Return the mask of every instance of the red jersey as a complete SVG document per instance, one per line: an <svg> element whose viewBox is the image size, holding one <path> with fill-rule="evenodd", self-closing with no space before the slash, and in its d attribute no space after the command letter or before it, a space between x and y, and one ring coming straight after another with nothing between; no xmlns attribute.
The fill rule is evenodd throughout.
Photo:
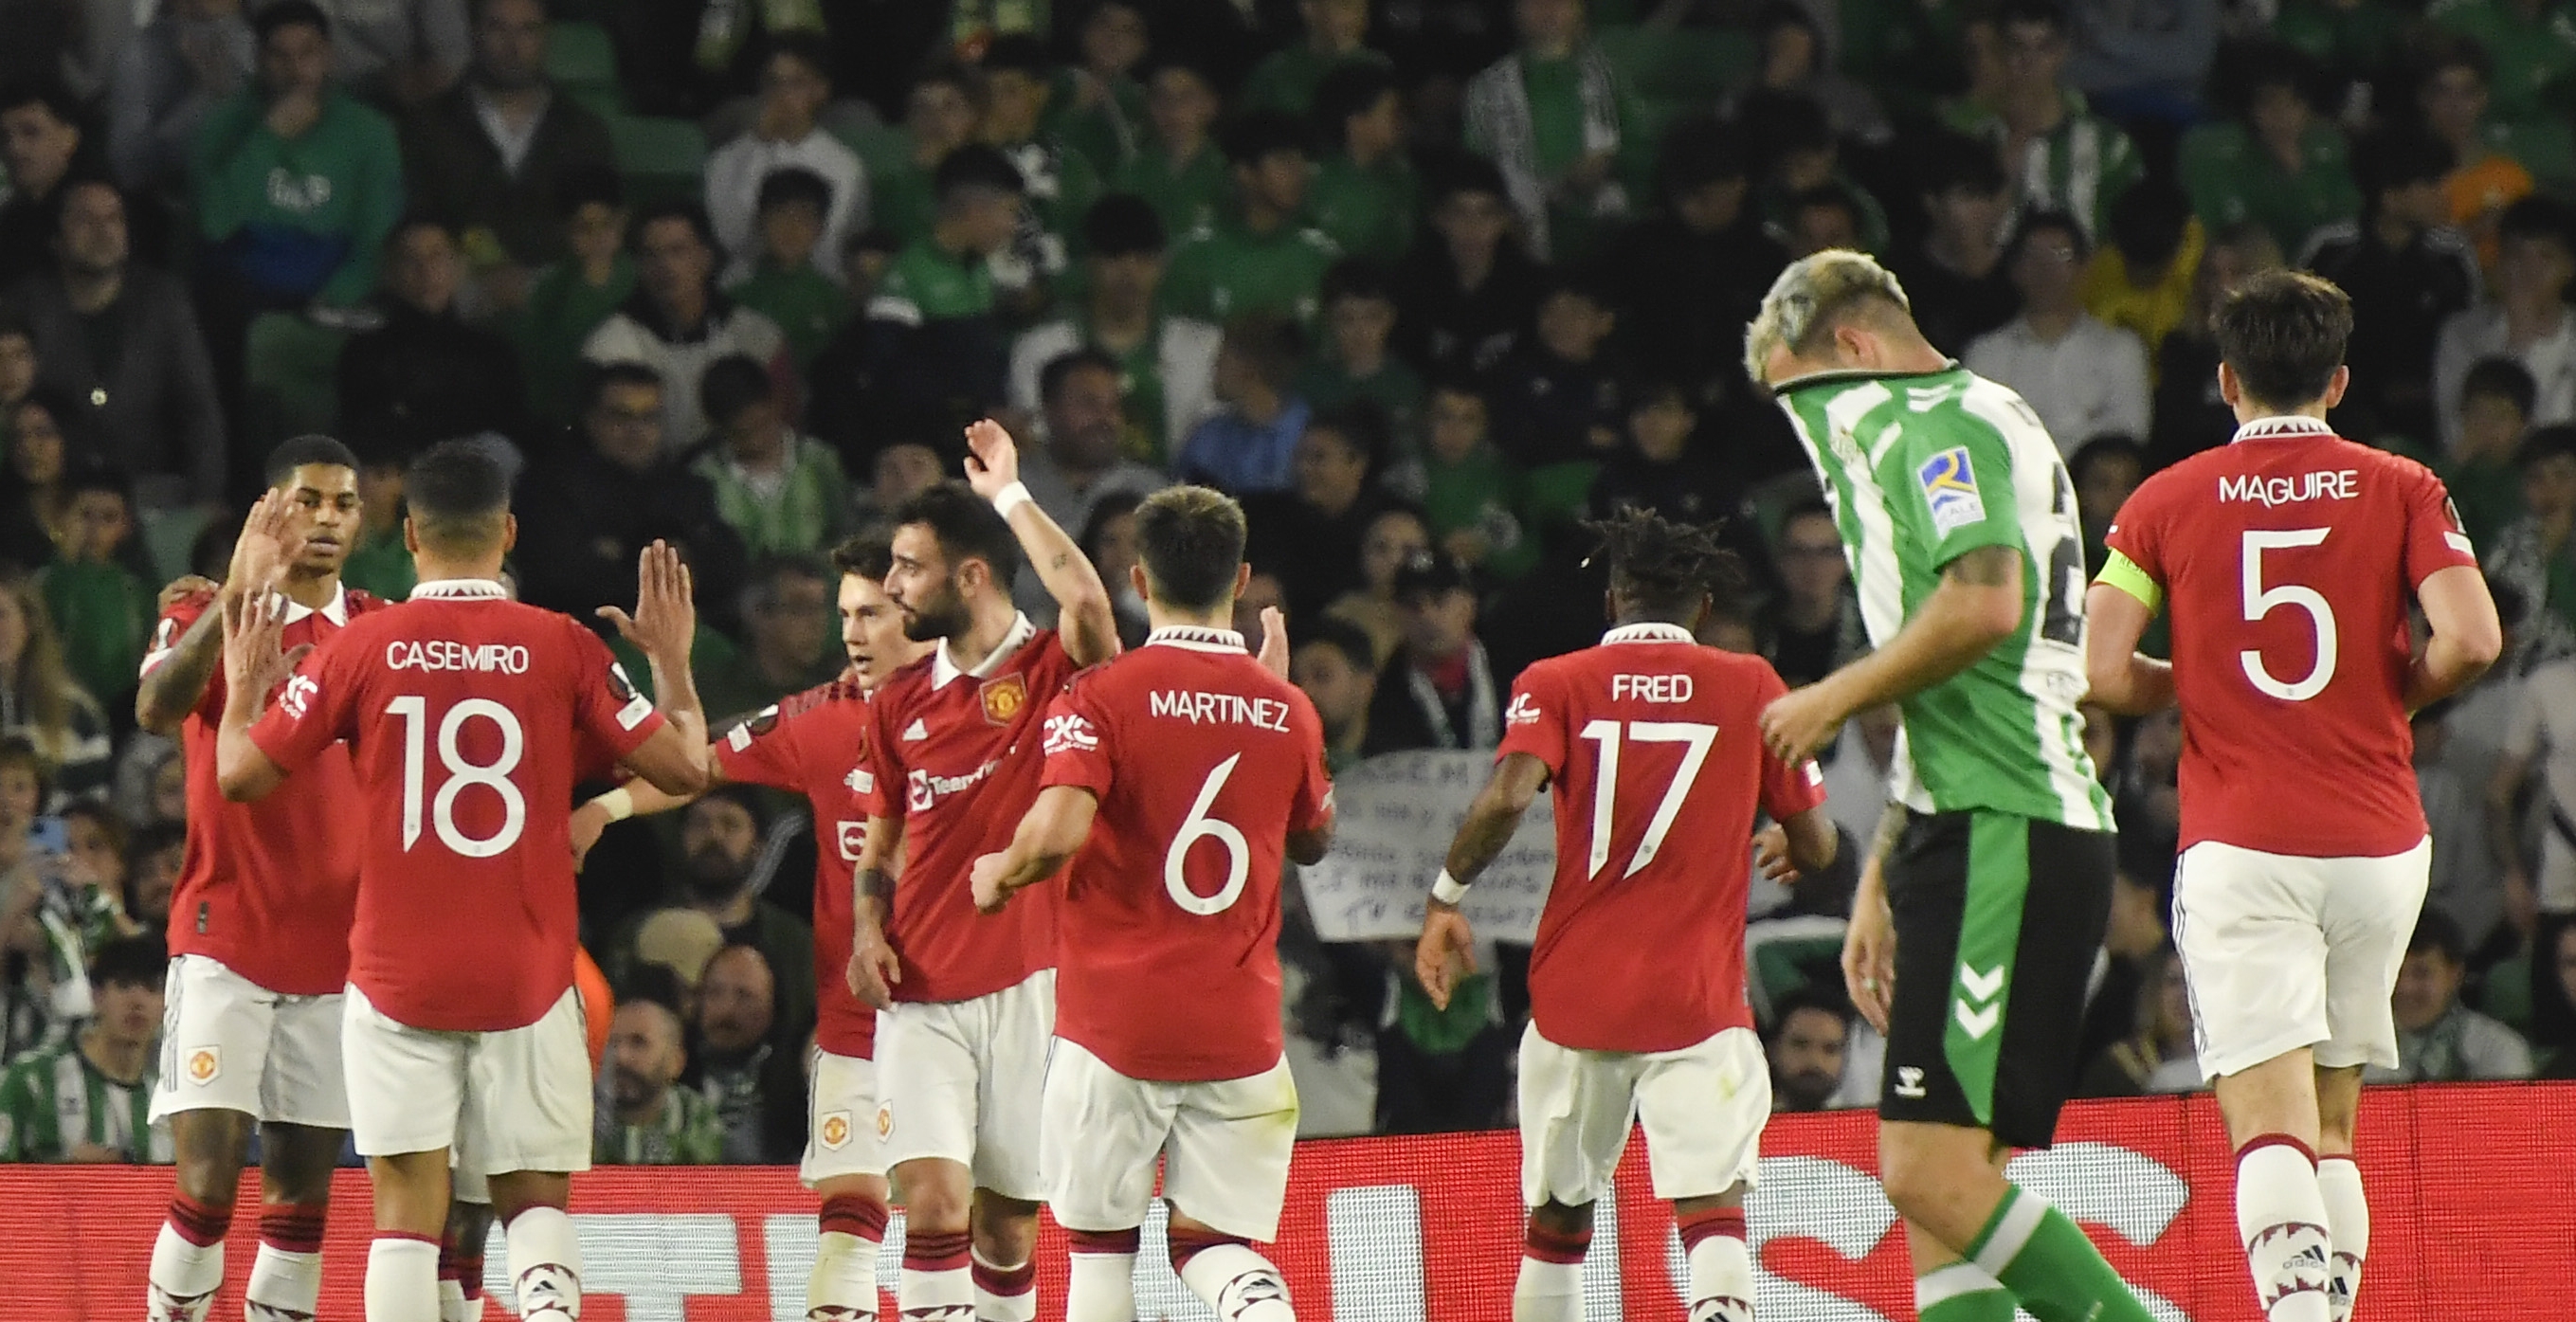
<svg viewBox="0 0 2576 1322"><path fill-rule="evenodd" d="M1032 893L998 918L982 917L973 907L969 879L975 858L1007 848L1019 820L1036 798L1043 761L1037 733L1040 717L1077 669L1054 631L1038 629L1022 617L1000 647L972 672L955 668L944 646L889 678L871 703L862 802L870 815L903 821L905 861L893 898L886 939L901 961L901 981L891 990L900 1001L947 1002L967 1000L1012 987L1055 961L1053 899Z"/></svg>
<svg viewBox="0 0 2576 1322"><path fill-rule="evenodd" d="M1763 747L1757 717L1786 687L1766 660L1699 646L1687 630L1657 623L1613 629L1599 646L1534 663L1517 680L1496 759L1523 752L1544 762L1554 787L1556 869L1535 938L1528 977L1533 1018L1549 1041L1575 1049L1633 1052L1671 1051L1698 1043L1727 1028L1753 1026L1745 991L1744 950L1752 836L1757 808L1780 820L1822 805L1822 778L1813 763L1783 764Z"/></svg>
<svg viewBox="0 0 2576 1322"><path fill-rule="evenodd" d="M350 979L382 1013L407 1026L434 1031L499 1031L534 1023L571 987L578 932L569 820L577 751L587 745L627 757L664 723L595 635L568 616L513 602L497 582L450 580L420 584L406 603L355 620L305 661L249 734L279 767L294 773L344 739L354 760L359 795L342 809L364 820L365 839L350 956Z"/></svg>
<svg viewBox="0 0 2576 1322"><path fill-rule="evenodd" d="M728 780L804 794L810 805L818 852L813 904L813 929L818 998L817 1042L823 1050L842 1057L872 1058L876 1013L850 991L845 973L853 947L853 867L864 843L867 814L857 797L869 774L864 764L870 718L867 694L853 681L837 680L791 696L736 725L714 745L714 753Z"/></svg>
<svg viewBox="0 0 2576 1322"><path fill-rule="evenodd" d="M169 953L211 957L265 990L286 995L324 995L345 987L363 836L359 818L345 810L357 783L346 748L324 748L300 776L257 803L235 803L223 797L216 773L216 744L228 687L219 664L182 728L188 822L181 873L172 896ZM290 602L282 641L288 649L326 641L350 621L388 605L365 593L343 589L318 612ZM197 594L173 604L163 615L140 671L146 677L167 661L177 641L214 603L212 594Z"/></svg>
<svg viewBox="0 0 2576 1322"><path fill-rule="evenodd" d="M2262 852L2309 857L2386 856L2412 849L2426 834L2403 695L2411 655L2407 612L2416 586L2439 569L2478 564L2439 478L2412 460L2341 439L2315 419L2263 418L2238 429L2234 443L2194 456L2149 478L2126 502L2107 538L2115 559L2102 578L2137 595L2169 599L2175 686L2183 719L2180 845L2212 840Z"/></svg>
<svg viewBox="0 0 2576 1322"><path fill-rule="evenodd" d="M1056 1030L1129 1078L1171 1081L1216 1081L1260 1074L1281 1059L1280 889L1288 834L1326 826L1333 810L1320 721L1306 695L1260 666L1232 632L1167 627L1143 647L1080 677L1054 702L1046 717L1044 785L1088 789L1099 803L1090 837L1068 868L1061 907Z"/></svg>

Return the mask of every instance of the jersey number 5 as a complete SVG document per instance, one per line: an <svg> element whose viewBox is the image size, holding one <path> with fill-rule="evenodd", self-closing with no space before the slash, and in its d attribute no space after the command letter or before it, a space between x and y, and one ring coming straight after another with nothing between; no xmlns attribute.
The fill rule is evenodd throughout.
<svg viewBox="0 0 2576 1322"><path fill-rule="evenodd" d="M2243 533L2241 569L2243 619L2257 622L2279 607L2293 607L2309 614L2316 638L2314 666L2308 676L2292 682L2279 681L2266 669L2259 649L2249 648L2240 651L2240 663L2247 678L2258 691L2280 700L2296 702L2311 699L2328 686L2337 667L2338 647L2335 621L2329 602L2314 589L2294 583L2265 588L2262 560L2265 551L2319 546L2327 539L2330 529L2250 530Z"/></svg>
<svg viewBox="0 0 2576 1322"><path fill-rule="evenodd" d="M1687 745L1682 761L1637 846L1623 877L1633 876L1654 861L1714 743L1719 727L1705 723L1636 721L1624 725L1625 739L1638 743L1671 743ZM1621 722L1594 719L1584 726L1579 737L1599 745L1594 785L1587 878L1598 877L1608 861L1623 731Z"/></svg>
<svg viewBox="0 0 2576 1322"><path fill-rule="evenodd" d="M498 702L471 697L449 707L437 724L436 745L447 777L430 799L427 816L440 842L464 858L487 858L505 851L521 839L527 816L525 797L509 776L518 768L525 751L524 732L513 711ZM388 714L403 719L404 731L403 847L407 853L423 833L426 747L429 724L425 697L405 694L388 704ZM500 796L504 813L503 825L493 835L479 839L465 835L454 818L457 798L466 788L476 786L486 787ZM477 718L489 719L499 728L502 744L495 761L480 765L465 761L458 744L466 721Z"/></svg>

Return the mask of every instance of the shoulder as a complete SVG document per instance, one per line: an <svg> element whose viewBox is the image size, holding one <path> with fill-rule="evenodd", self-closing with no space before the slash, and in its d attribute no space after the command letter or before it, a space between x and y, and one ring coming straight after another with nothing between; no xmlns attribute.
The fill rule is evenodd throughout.
<svg viewBox="0 0 2576 1322"><path fill-rule="evenodd" d="M2296 259L2296 266L2313 271L2340 265L2347 260L2360 241L2361 231L2357 221L2344 220L2327 223L2311 231Z"/></svg>

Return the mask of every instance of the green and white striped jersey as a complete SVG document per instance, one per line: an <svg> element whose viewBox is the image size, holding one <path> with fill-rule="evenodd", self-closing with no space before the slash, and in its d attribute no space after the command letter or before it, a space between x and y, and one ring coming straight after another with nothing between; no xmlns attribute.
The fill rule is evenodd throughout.
<svg viewBox="0 0 2576 1322"><path fill-rule="evenodd" d="M2020 628L1970 668L1903 701L1903 722L1891 774L1891 794L1917 812L1999 811L2091 830L2113 829L2112 809L2084 747L2078 704L2087 689L2083 658L2087 577L2073 486L2053 440L2027 404L2014 391L1955 366L1919 375L1822 373L1783 385L1779 397L1824 484L1842 535L1867 631L1874 645L1885 646L1937 585L1941 569L1966 552L1991 545L2023 550L2025 605Z"/></svg>
<svg viewBox="0 0 2576 1322"><path fill-rule="evenodd" d="M0 1076L0 1162L60 1162L68 1159L72 1146L86 1143L119 1151L127 1163L167 1164L176 1159L168 1123L156 1125L149 1120L151 1094L158 1081L157 1061L148 1058L142 1079L128 1084L103 1075L81 1052L74 1041L22 1057Z"/></svg>

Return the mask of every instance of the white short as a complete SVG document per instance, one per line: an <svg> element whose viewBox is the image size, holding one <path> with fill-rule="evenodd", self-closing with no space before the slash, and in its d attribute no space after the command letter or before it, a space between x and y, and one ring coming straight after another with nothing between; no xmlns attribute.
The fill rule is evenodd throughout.
<svg viewBox="0 0 2576 1322"><path fill-rule="evenodd" d="M827 1180L851 1176L883 1176L887 1169L881 1150L875 1064L872 1059L849 1057L818 1050L813 1059L809 1089L809 1140L800 1165L800 1180L810 1189Z"/></svg>
<svg viewBox="0 0 2576 1322"><path fill-rule="evenodd" d="M1227 1234L1265 1243L1275 1239L1283 1207L1299 1112L1294 1080L1284 1059L1259 1075L1213 1082L1167 1082L1127 1078L1077 1043L1058 1038L1045 1080L1042 1152L1048 1205L1058 1223L1070 1229L1117 1232L1144 1223L1154 1194L1158 1156L1161 1160L1162 1194L1175 1210Z"/></svg>
<svg viewBox="0 0 2576 1322"><path fill-rule="evenodd" d="M423 1030L401 1024L377 1010L354 985L345 993L344 1046L353 1135L358 1153L372 1157L451 1148L457 1169L486 1176L520 1171L572 1172L590 1169L592 1098L585 1017L571 989L535 1023L520 1028L482 1033Z"/></svg>
<svg viewBox="0 0 2576 1322"><path fill-rule="evenodd" d="M2301 1047L2313 1047L2316 1065L2330 1068L2399 1063L2390 997L2425 898L2431 855L2429 839L2403 854L2383 857L2314 858L2268 854L2205 840L2182 853L2174 885L2174 938L2185 965L2200 1067L2205 1078L2234 1074Z"/></svg>
<svg viewBox="0 0 2576 1322"><path fill-rule="evenodd" d="M1633 1126L1643 1122L1654 1193L1667 1200L1719 1195L1740 1182L1749 1192L1758 1175L1759 1141L1772 1106L1767 1060L1758 1036L1749 1029L1731 1028L1690 1047L1653 1054L1571 1049L1546 1040L1532 1022L1520 1043L1518 1088L1525 1204L1586 1205L1612 1193L1613 1176Z"/></svg>
<svg viewBox="0 0 2576 1322"><path fill-rule="evenodd" d="M1047 1054L1053 1040L1055 971L1040 970L1015 986L966 1001L933 1003L903 1002L879 1014L876 1050L878 1085L876 1123L886 1169L919 1159L944 1159L968 1166L974 1186L1010 1198L1037 1202L1042 1196L1039 1145L1041 1097Z"/></svg>
<svg viewBox="0 0 2576 1322"><path fill-rule="evenodd" d="M213 1109L243 1112L257 1121L346 1130L350 1122L341 1051L343 1000L342 994L298 996L271 992L210 957L184 954L170 961L166 980L161 1082L152 1096L150 1118L156 1123L178 1112Z"/></svg>

